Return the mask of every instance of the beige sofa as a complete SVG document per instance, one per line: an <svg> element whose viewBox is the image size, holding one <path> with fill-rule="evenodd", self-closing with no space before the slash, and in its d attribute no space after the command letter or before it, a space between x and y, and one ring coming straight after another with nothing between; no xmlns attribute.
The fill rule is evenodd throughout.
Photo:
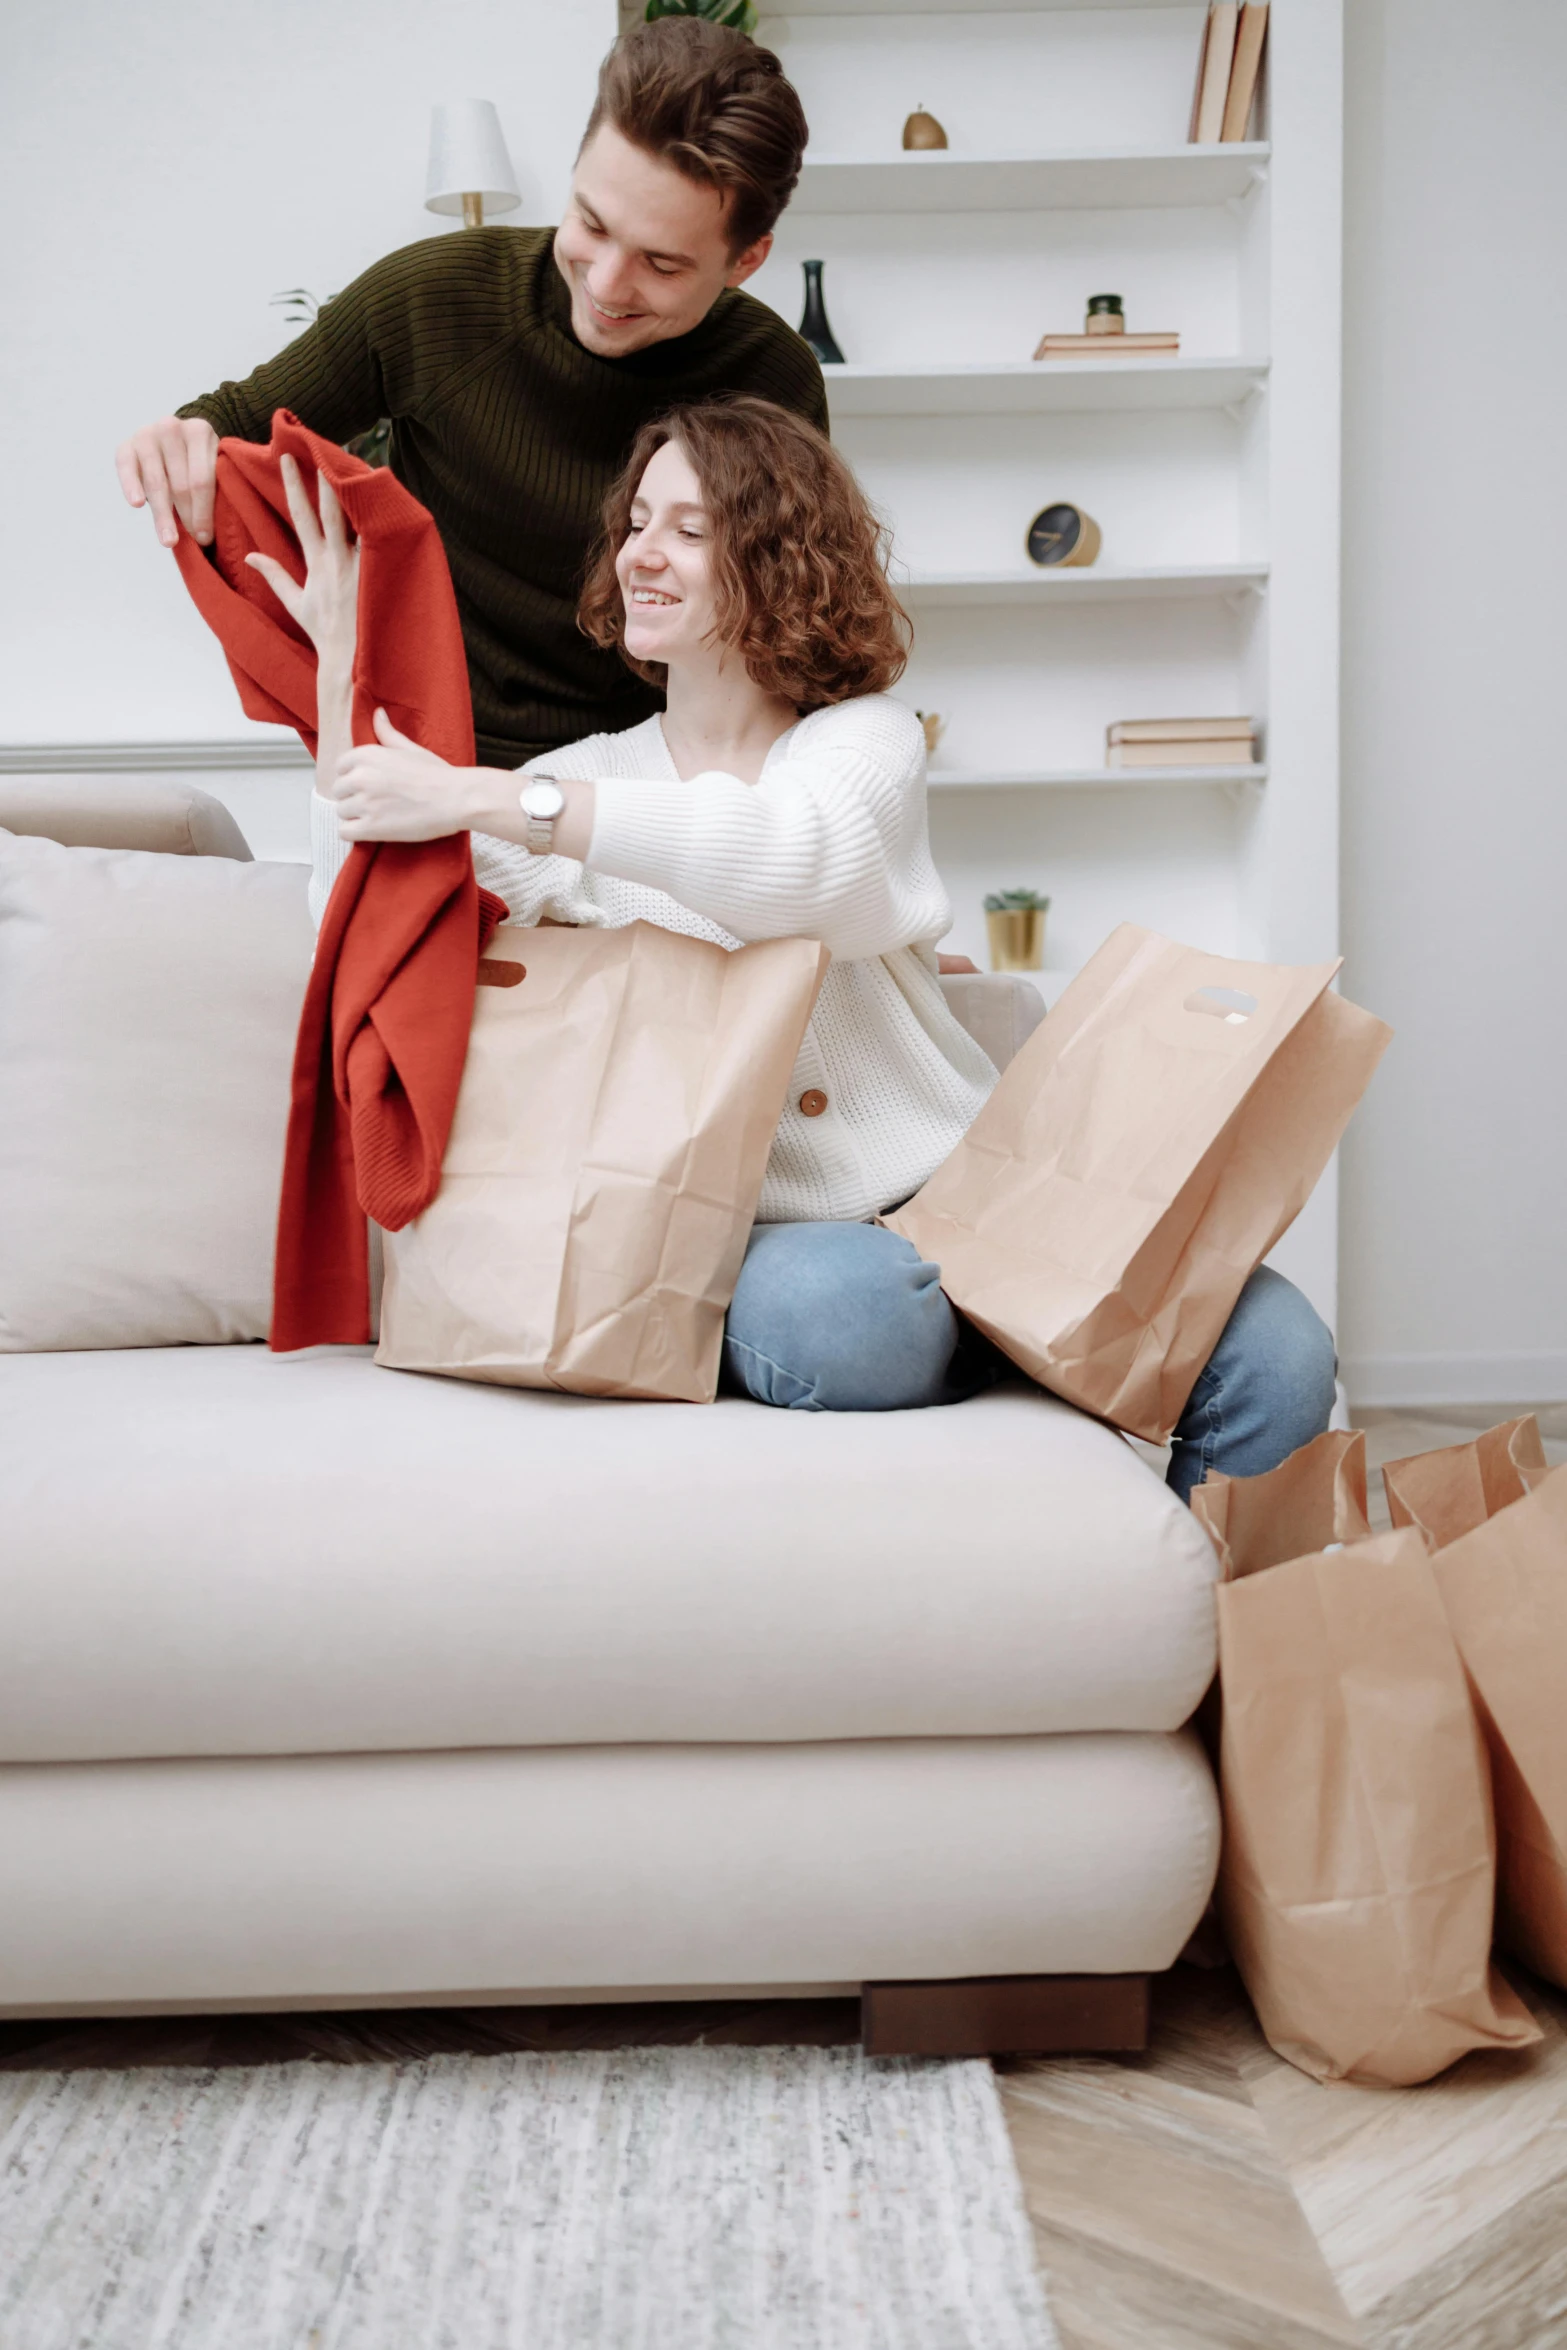
<svg viewBox="0 0 1567 2350"><path fill-rule="evenodd" d="M196 792L60 782L0 790L0 2014L837 1992L865 1987L872 2046L1123 2045L1138 2039L1146 1977L1172 1963L1206 1904L1218 1846L1214 1786L1188 1721L1214 1666L1211 1549L1146 1460L1112 1433L1021 1383L940 1412L854 1416L597 1402L401 1375L348 1348L280 1359L260 1343L288 1048L310 946L302 868L255 865L225 812ZM1004 1059L1040 1010L1020 983L949 981L961 1017Z"/></svg>

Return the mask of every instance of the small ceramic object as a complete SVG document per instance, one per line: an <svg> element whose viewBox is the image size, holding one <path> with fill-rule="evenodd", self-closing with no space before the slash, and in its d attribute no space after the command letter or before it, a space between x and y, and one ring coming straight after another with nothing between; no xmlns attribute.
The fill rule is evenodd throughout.
<svg viewBox="0 0 1567 2350"><path fill-rule="evenodd" d="M945 726L945 720L940 713L928 713L917 710L915 714L921 723L925 738L928 758L934 758Z"/></svg>
<svg viewBox="0 0 1567 2350"><path fill-rule="evenodd" d="M947 149L949 142L945 130L937 118L920 107L908 116L903 127L902 146L906 151L930 151Z"/></svg>
<svg viewBox="0 0 1567 2350"><path fill-rule="evenodd" d="M1030 560L1040 567L1087 567L1095 561L1102 543L1100 529L1094 519L1074 505L1064 501L1051 504L1037 513L1029 525L1025 544Z"/></svg>
<svg viewBox="0 0 1567 2350"><path fill-rule="evenodd" d="M833 335L827 317L822 289L823 260L804 260L802 266L805 279L805 305L799 329L800 334L821 364L844 364L844 356Z"/></svg>
<svg viewBox="0 0 1567 2350"><path fill-rule="evenodd" d="M1084 331L1090 335L1100 336L1126 333L1123 299L1117 294L1096 294L1088 299Z"/></svg>

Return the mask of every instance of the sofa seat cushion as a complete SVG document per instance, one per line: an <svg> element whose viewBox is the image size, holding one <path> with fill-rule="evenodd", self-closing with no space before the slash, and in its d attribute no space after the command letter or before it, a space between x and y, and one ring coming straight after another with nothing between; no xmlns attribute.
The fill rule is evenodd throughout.
<svg viewBox="0 0 1567 2350"><path fill-rule="evenodd" d="M1131 1449L1107 1428L1023 1385L938 1410L864 1415L799 1414L728 1398L710 1406L629 1403L491 1388L382 1370L360 1349L279 1358L252 1346L0 1358L0 1486L8 1522L0 1586L0 1762L660 1741L782 1741L1175 1729L1193 1710L1214 1668L1213 1554L1205 1534Z"/></svg>

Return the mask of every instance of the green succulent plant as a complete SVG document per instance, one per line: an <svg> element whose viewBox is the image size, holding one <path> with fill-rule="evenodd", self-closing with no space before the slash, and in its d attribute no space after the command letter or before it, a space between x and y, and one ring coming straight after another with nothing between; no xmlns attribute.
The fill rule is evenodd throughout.
<svg viewBox="0 0 1567 2350"><path fill-rule="evenodd" d="M1029 888L1016 888L988 894L984 897L984 911L989 912L1048 910L1051 901L1049 897Z"/></svg>
<svg viewBox="0 0 1567 2350"><path fill-rule="evenodd" d="M732 28L748 36L754 34L758 21L758 11L752 0L646 0L645 19L650 22L665 17L698 17Z"/></svg>

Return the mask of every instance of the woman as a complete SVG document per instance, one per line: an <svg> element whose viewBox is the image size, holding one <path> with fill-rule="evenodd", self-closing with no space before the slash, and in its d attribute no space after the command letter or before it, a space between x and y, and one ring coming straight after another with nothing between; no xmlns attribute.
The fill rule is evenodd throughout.
<svg viewBox="0 0 1567 2350"><path fill-rule="evenodd" d="M904 669L908 626L885 575L884 535L846 464L810 425L761 400L680 408L642 431L611 497L578 617L584 630L665 690L666 712L622 734L589 737L514 774L450 767L376 717L377 745L349 745L357 560L325 482L319 524L287 459L290 505L308 565L302 589L268 558L250 557L318 647L320 715L312 899L317 918L352 841L416 841L470 829L478 881L505 899L515 924L649 922L725 945L795 934L821 939L833 955L768 1163L756 1227L727 1317L725 1380L762 1402L807 1410L897 1409L958 1401L1008 1373L1002 1357L959 1316L911 1244L868 1220L913 1193L954 1148L995 1082L996 1071L944 1003L935 948L951 917L927 840L923 730L888 690ZM1183 1498L1208 1470L1256 1474L1326 1427L1334 1390L1332 1341L1308 1303L1276 1273L1254 1273L1182 1417L1169 1478Z"/></svg>

